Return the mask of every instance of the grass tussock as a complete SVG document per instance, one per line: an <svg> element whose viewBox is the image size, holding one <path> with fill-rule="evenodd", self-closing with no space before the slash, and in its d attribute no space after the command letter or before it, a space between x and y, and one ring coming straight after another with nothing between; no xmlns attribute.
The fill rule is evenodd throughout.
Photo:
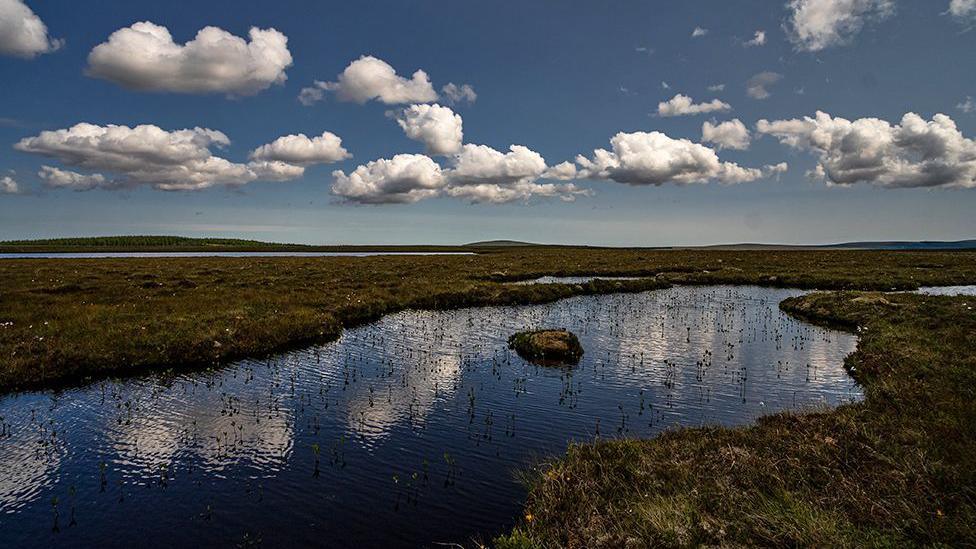
<svg viewBox="0 0 976 549"><path fill-rule="evenodd" d="M469 256L387 256L360 258L146 258L75 260L1 260L0 269L0 391L78 380L106 374L121 375L153 368L211 365L235 358L264 354L311 342L336 338L342 328L405 309L541 303L580 294L647 290L673 284L756 284L835 289L909 289L921 285L976 283L976 252L744 251L604 249L530 247ZM545 275L568 276L600 275L650 277L634 281L599 281L581 285L511 286L501 281L533 278Z"/></svg>
<svg viewBox="0 0 976 549"><path fill-rule="evenodd" d="M523 519L511 534L495 539L498 547L622 547L724 545L831 546L889 546L954 544L976 538L976 366L976 298L836 292L814 294L784 301L782 309L815 322L843 326L860 334L859 346L845 364L865 389L865 401L820 413L772 415L751 427L682 429L648 440L618 440L571 446L566 456L538 468Z"/></svg>
<svg viewBox="0 0 976 549"><path fill-rule="evenodd" d="M578 363L584 351L576 335L564 329L557 330L535 330L519 332L511 336L508 340L509 348L514 350L525 359L546 365L573 364Z"/></svg>

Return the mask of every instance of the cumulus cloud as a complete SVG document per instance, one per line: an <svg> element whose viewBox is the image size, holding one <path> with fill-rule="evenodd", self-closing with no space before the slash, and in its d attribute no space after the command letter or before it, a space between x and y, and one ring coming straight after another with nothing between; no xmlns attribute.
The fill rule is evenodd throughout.
<svg viewBox="0 0 976 549"><path fill-rule="evenodd" d="M575 164L569 161L565 161L548 168L542 175L543 178L563 181L573 180L577 178L577 169Z"/></svg>
<svg viewBox="0 0 976 549"><path fill-rule="evenodd" d="M738 119L715 124L707 121L703 124L702 131L702 143L712 143L718 146L719 150L726 149L743 150L748 149L751 141L751 136L749 131L743 123Z"/></svg>
<svg viewBox="0 0 976 549"><path fill-rule="evenodd" d="M198 190L217 185L240 185L258 180L282 181L300 177L304 172L304 167L275 160L259 160L246 164L234 163L211 154L211 147L223 148L230 144L229 138L221 132L212 129L198 128L168 131L153 125L141 125L133 128L115 125L102 126L80 123L70 128L43 132L36 136L25 138L14 145L15 149L56 159L67 165L99 172L103 171L116 174L111 183L112 188L145 184L161 190ZM49 171L52 178L60 177Z"/></svg>
<svg viewBox="0 0 976 549"><path fill-rule="evenodd" d="M497 204L529 199L534 197L557 198L568 202L592 193L572 183L556 183L541 181L547 179L569 180L575 176L575 166L560 164L550 169L541 155L524 146L512 145L506 153L484 145L466 144L458 153L449 159L449 167L443 168L427 156L406 154L397 155L391 159L380 159L361 166L348 175L339 169L333 173L332 193L349 202L369 204L410 203L439 196L447 196L472 202Z"/></svg>
<svg viewBox="0 0 976 549"><path fill-rule="evenodd" d="M708 34L709 30L701 27L695 27L693 31L691 36L694 37L702 37Z"/></svg>
<svg viewBox="0 0 976 549"><path fill-rule="evenodd" d="M460 151L463 137L462 124L462 118L449 108L438 105L417 104L402 110L397 117L397 122L409 138L424 143L428 154L439 155L447 155L454 154Z"/></svg>
<svg viewBox="0 0 976 549"><path fill-rule="evenodd" d="M917 187L951 187L976 188L976 141L964 137L950 117L939 113L928 121L913 112L905 114L898 125L875 118L864 118L851 121L818 111L815 116L798 119L770 121L760 120L757 124L757 132L774 136L784 144L797 149L810 151L819 156L819 163L810 175L825 180L828 184L847 185L862 182L888 188Z"/></svg>
<svg viewBox="0 0 976 549"><path fill-rule="evenodd" d="M757 30L754 34L753 38L743 43L744 46L748 47L763 46L766 42L766 35L765 31Z"/></svg>
<svg viewBox="0 0 976 549"><path fill-rule="evenodd" d="M44 181L46 186L57 188L66 188L78 191L83 191L108 186L110 182L101 174L90 174L88 175L47 166L43 166L37 175Z"/></svg>
<svg viewBox="0 0 976 549"><path fill-rule="evenodd" d="M303 134L282 136L270 143L259 147L251 153L250 160L257 161L279 162L299 166L309 166L315 164L325 164L334 163L348 158L352 156L342 145L342 139L331 132L325 131L322 135L310 138Z"/></svg>
<svg viewBox="0 0 976 549"><path fill-rule="evenodd" d="M637 186L650 185L659 186L669 182L681 185L695 183L704 183L714 180L724 184L731 184L753 181L780 170L780 166L770 166L763 169L745 168L733 163L720 161L714 150L686 139L674 139L660 132L642 132L626 133L620 132L611 139L612 152L604 149L595 149L592 159L579 155L576 160L581 168L579 178L604 179Z"/></svg>
<svg viewBox="0 0 976 549"><path fill-rule="evenodd" d="M769 71L765 71L755 75L747 81L746 90L748 96L752 98L761 100L766 99L771 96L768 88L780 81L783 77L781 74Z"/></svg>
<svg viewBox="0 0 976 549"><path fill-rule="evenodd" d="M538 183L526 181L520 181L515 183L506 185L490 184L467 185L456 187L449 187L447 191L450 196L466 200L475 203L483 203L498 204L529 200L534 197L557 198L565 202L572 202L579 196L588 196L592 194L589 190L583 189L572 183L555 184L551 183Z"/></svg>
<svg viewBox="0 0 976 549"><path fill-rule="evenodd" d="M477 99L477 94L471 85L465 84L459 86L453 83L449 83L442 87L442 92L447 103L452 105L466 103L474 103Z"/></svg>
<svg viewBox="0 0 976 549"><path fill-rule="evenodd" d="M503 203L528 199L534 196L559 198L565 201L573 201L577 196L591 194L588 190L582 189L573 184L538 183L538 179L554 175L565 176L566 170L565 165L553 172L549 170L543 157L535 151L520 145L512 145L506 154L484 145L466 144L455 160L454 167L448 172L449 184L447 191L448 195L474 202L489 203Z"/></svg>
<svg viewBox="0 0 976 549"><path fill-rule="evenodd" d="M0 194L18 194L20 190L18 182L9 176L2 176L0 179Z"/></svg>
<svg viewBox="0 0 976 549"><path fill-rule="evenodd" d="M658 115L664 117L668 117L688 115L696 115L706 113L732 110L730 105L717 99L707 102L695 104L691 97L681 94L677 94L672 99L659 103L658 108Z"/></svg>
<svg viewBox="0 0 976 549"><path fill-rule="evenodd" d="M282 84L288 79L284 70L292 64L292 57L287 47L288 37L274 29L250 28L249 42L217 27L208 26L200 30L194 39L182 45L175 43L167 28L150 22L141 22L114 32L107 41L95 47L89 54L87 75L113 82L127 88L137 90L184 93L226 93L232 95L253 95L275 84Z"/></svg>
<svg viewBox="0 0 976 549"><path fill-rule="evenodd" d="M953 16L961 20L972 20L976 19L976 0L951 0L949 7L949 13Z"/></svg>
<svg viewBox="0 0 976 549"><path fill-rule="evenodd" d="M466 144L456 158L454 167L451 172L452 185L473 185L485 183L498 184L507 184L522 180L530 180L540 177L547 168L544 158L538 153L524 146L512 145L506 154L485 145Z"/></svg>
<svg viewBox="0 0 976 549"><path fill-rule="evenodd" d="M412 203L437 196L446 184L446 180L440 166L427 156L411 154L399 154L390 159L379 159L358 167L348 175L342 170L333 171L332 193L345 201L366 204Z"/></svg>
<svg viewBox="0 0 976 549"><path fill-rule="evenodd" d="M59 49L63 44L62 40L49 38L46 24L21 0L0 0L0 54L25 58L32 58L40 54L48 53Z"/></svg>
<svg viewBox="0 0 976 549"><path fill-rule="evenodd" d="M334 92L339 100L363 104L371 100L376 100L386 104L425 103L436 101L438 97L427 74L422 70L417 70L410 79L399 76L391 65L373 56L363 56L349 64L339 76L336 82L315 81L313 86L300 90L299 101L308 106L323 99L325 91Z"/></svg>
<svg viewBox="0 0 976 549"><path fill-rule="evenodd" d="M790 0L787 6L790 11L786 26L789 38L797 50L806 51L819 51L829 47L849 43L867 22L885 19L894 13L894 0Z"/></svg>

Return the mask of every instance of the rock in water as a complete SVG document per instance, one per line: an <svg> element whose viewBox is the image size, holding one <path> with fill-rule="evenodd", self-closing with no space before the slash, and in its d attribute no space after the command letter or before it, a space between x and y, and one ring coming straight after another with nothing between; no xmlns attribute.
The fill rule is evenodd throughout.
<svg viewBox="0 0 976 549"><path fill-rule="evenodd" d="M509 348L514 350L525 359L542 365L554 365L577 364L584 352L576 335L564 329L549 329L518 332L508 339Z"/></svg>

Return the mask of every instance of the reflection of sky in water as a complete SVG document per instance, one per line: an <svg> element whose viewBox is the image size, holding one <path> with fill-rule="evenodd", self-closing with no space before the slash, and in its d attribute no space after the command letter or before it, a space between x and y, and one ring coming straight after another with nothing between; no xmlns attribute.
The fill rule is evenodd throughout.
<svg viewBox="0 0 976 549"><path fill-rule="evenodd" d="M323 543L416 546L503 531L517 515L525 491L512 474L538 457L564 452L567 441L622 436L651 436L674 425L743 424L772 411L833 405L857 399L860 392L842 368L843 357L854 349L855 337L797 322L778 311L778 302L798 291L741 287L680 287L639 294L577 297L546 305L473 309L446 312L406 311L345 333L339 341L262 360L247 360L216 371L152 376L121 382L104 382L60 393L30 393L0 399L7 435L0 439L0 546L235 544L246 534L278 545ZM587 354L572 370L536 367L507 351L506 340L513 331L536 327L566 327L578 334ZM56 509L60 533L52 533ZM73 508L78 524L68 527Z"/></svg>
<svg viewBox="0 0 976 549"><path fill-rule="evenodd" d="M916 293L928 295L941 295L954 296L958 295L965 296L976 296L976 286L969 285L971 286L949 286L927 287L921 287Z"/></svg>

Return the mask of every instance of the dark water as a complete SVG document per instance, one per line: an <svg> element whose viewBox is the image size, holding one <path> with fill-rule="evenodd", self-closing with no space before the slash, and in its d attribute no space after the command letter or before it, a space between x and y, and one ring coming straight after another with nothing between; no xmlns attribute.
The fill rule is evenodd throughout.
<svg viewBox="0 0 976 549"><path fill-rule="evenodd" d="M798 322L778 311L777 302L800 291L747 287L679 287L640 294L577 297L541 306L399 313L347 333L337 342L289 353L271 360L246 360L213 372L158 375L119 382L108 381L69 391L25 393L0 399L0 547L128 547L233 546L258 541L270 546L302 545L412 547L490 537L511 527L526 493L514 474L538 457L563 453L569 440L653 435L676 425L745 424L776 410L832 406L860 398L859 390L842 368L842 359L855 348L855 337ZM587 354L574 370L550 369L530 365L505 349L510 333L529 327L567 327L578 334Z"/></svg>
<svg viewBox="0 0 976 549"><path fill-rule="evenodd" d="M170 258L223 257L365 257L395 255L402 256L455 255L475 255L474 252L399 252L395 251L379 252L340 252L256 251L234 252L227 251L177 252L99 252L77 253L73 252L53 253L0 253L0 259L52 259L56 258L67 259L116 258Z"/></svg>

